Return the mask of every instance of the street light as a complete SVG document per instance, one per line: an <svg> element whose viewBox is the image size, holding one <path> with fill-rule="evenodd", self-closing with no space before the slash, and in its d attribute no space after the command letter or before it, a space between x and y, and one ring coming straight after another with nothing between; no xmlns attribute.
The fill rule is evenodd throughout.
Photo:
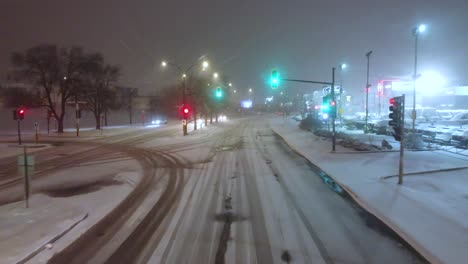
<svg viewBox="0 0 468 264"><path fill-rule="evenodd" d="M213 75L213 76L216 80L218 77L218 73L216 71Z"/></svg>
<svg viewBox="0 0 468 264"><path fill-rule="evenodd" d="M232 83L227 84L231 87L232 87Z"/></svg>
<svg viewBox="0 0 468 264"><path fill-rule="evenodd" d="M414 28L413 29L413 35L415 38L415 50L414 65L413 86L413 105L412 118L412 128L413 134L415 131L416 111L416 81L418 77L417 70L417 64L418 44L418 38L420 33L424 33L425 32L427 28L425 24L420 24L420 25Z"/></svg>
<svg viewBox="0 0 468 264"><path fill-rule="evenodd" d="M367 63L367 68L366 87L366 105L365 114L366 112L365 119L365 131L364 131L367 135L368 131L368 100L369 90L371 86L371 85L369 82L370 61L370 57L373 52L374 51L370 51L366 53Z"/></svg>
<svg viewBox="0 0 468 264"><path fill-rule="evenodd" d="M235 93L237 93L237 90L232 91Z"/></svg>
<svg viewBox="0 0 468 264"><path fill-rule="evenodd" d="M252 88L249 88L249 93L252 93Z"/></svg>
<svg viewBox="0 0 468 264"><path fill-rule="evenodd" d="M339 104L339 111L340 125L343 126L342 118L343 110L342 98L343 86L343 71L349 66L345 63L342 63L340 66L340 83Z"/></svg>
<svg viewBox="0 0 468 264"><path fill-rule="evenodd" d="M162 67L166 67L167 66L167 62L166 61L162 61L161 64Z"/></svg>
<svg viewBox="0 0 468 264"><path fill-rule="evenodd" d="M187 77L185 73L182 75L182 78L186 79L185 78Z"/></svg>
<svg viewBox="0 0 468 264"><path fill-rule="evenodd" d="M205 69L209 67L209 63L207 61L203 61L202 64L202 70L207 70Z"/></svg>

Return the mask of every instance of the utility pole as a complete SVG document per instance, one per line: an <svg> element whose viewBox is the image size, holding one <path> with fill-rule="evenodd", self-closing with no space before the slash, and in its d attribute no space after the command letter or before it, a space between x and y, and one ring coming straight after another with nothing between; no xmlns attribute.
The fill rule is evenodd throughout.
<svg viewBox="0 0 468 264"><path fill-rule="evenodd" d="M416 90L417 70L417 64L418 44L418 38L419 34L417 30L416 29L413 33L415 37L415 48L414 65L413 84L413 101L412 120L412 131L414 134L415 130L416 112Z"/></svg>
<svg viewBox="0 0 468 264"><path fill-rule="evenodd" d="M78 96L76 91L75 94L75 100L76 122L76 134L77 138L79 136L80 122L81 115L78 100Z"/></svg>
<svg viewBox="0 0 468 264"><path fill-rule="evenodd" d="M368 131L368 99L370 86L371 86L369 82L370 61L370 57L373 51L370 51L366 53L367 61L367 69L366 88L366 104L365 108L366 112L365 119L365 131L364 131L367 135Z"/></svg>
<svg viewBox="0 0 468 264"><path fill-rule="evenodd" d="M336 134L335 127L336 113L336 109L335 90L335 67L333 67L332 70L332 75L331 92L332 102L335 102L335 104L332 108L332 151L335 152L336 148Z"/></svg>

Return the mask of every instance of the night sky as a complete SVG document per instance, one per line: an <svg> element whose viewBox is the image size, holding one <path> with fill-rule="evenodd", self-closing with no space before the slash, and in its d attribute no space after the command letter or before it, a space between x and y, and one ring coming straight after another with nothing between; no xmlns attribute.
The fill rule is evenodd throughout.
<svg viewBox="0 0 468 264"><path fill-rule="evenodd" d="M371 80L374 84L378 78L411 76L413 67L414 41L411 31L416 24L427 23L428 31L420 37L419 69L438 71L449 80L468 84L468 1L435 1L431 0L419 1L404 0L368 1L307 0L301 1L272 0L268 1L167 1L145 0L138 1L108 0L104 1L90 0L69 1L61 0L0 0L0 74L3 79L10 66L9 57L11 52L25 49L39 43L56 43L60 45L80 45L89 51L101 51L111 63L120 64L124 73L121 84L143 88L144 92L150 93L175 81L175 74L161 71L160 62L165 59L187 66L202 55L206 55L216 71L228 75L239 90L246 90L251 87L259 94L268 90L264 80L272 67L277 67L283 77L331 81L331 68L344 62L350 65L348 70L343 73L344 87L358 94L365 85L366 62L365 53L370 50L374 51L371 60ZM283 84L284 89L295 90L298 84Z"/></svg>

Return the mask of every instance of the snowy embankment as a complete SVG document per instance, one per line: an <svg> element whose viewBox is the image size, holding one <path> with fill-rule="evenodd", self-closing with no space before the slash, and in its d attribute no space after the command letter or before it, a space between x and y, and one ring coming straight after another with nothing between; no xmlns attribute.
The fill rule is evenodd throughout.
<svg viewBox="0 0 468 264"><path fill-rule="evenodd" d="M432 263L465 263L468 258L468 224L466 220L468 216L468 158L463 156L441 151L405 152L405 175L403 185L397 185L398 162L399 152L365 153L353 152L338 145L335 153L331 153L331 141L320 138L307 131L301 130L293 120L276 118L271 120L271 127L280 136L294 149L303 156L319 167L347 190L360 205L383 221Z"/></svg>

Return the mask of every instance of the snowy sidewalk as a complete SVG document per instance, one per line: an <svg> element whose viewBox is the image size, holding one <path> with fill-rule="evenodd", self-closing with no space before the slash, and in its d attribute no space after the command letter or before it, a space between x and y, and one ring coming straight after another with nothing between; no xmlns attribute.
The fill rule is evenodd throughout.
<svg viewBox="0 0 468 264"><path fill-rule="evenodd" d="M397 185L398 162L399 152L367 153L354 152L337 145L337 153L331 153L331 141L317 137L311 133L300 129L297 122L290 119L275 118L270 121L273 130L278 134L294 149L333 178L349 192L359 204L375 215L394 230L432 263L465 263L468 258L468 208L468 169L460 169L468 166L468 157L453 154L442 151L433 151L405 152L405 174L412 174L404 177L403 185Z"/></svg>
<svg viewBox="0 0 468 264"><path fill-rule="evenodd" d="M62 236L87 217L87 213L81 207L70 207L64 210L63 206L58 206L57 200L51 199L43 195L39 196L35 194L30 201L30 208L26 209L23 201L14 203L0 207L0 263L22 263L36 254L41 250L45 248L48 243L52 243Z"/></svg>

